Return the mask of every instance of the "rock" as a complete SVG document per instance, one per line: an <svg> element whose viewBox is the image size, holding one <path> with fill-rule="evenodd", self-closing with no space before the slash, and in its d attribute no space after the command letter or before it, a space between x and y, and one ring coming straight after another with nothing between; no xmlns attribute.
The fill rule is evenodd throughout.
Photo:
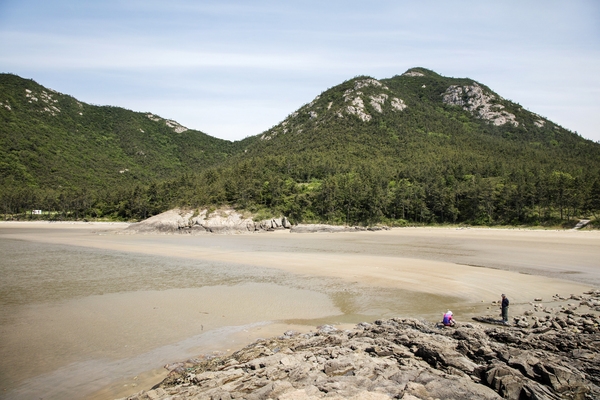
<svg viewBox="0 0 600 400"><path fill-rule="evenodd" d="M169 364L170 375L151 390L130 396L128 400L157 399L304 399L374 399L462 399L466 398L489 399L585 399L600 398L600 351L597 346L600 336L596 328L597 315L585 314L577 321L548 316L543 322L531 317L535 323L548 325L532 330L527 328L468 324L452 330L435 328L435 323L407 318L395 318L359 324L352 331L341 331L330 325L319 326L316 333L300 334L290 331L276 338L260 340L230 355L206 359L196 359L181 363ZM595 330L590 332L574 330L572 322ZM526 317L517 317L515 324L529 322ZM564 329L561 323L571 328Z"/></svg>
<svg viewBox="0 0 600 400"><path fill-rule="evenodd" d="M477 117L488 121L497 126L509 123L515 127L520 124L516 119L515 115L503 110L504 106L500 104L496 96L486 91L476 83L472 85L461 86L457 85L451 85L442 95L443 103L460 106L465 110L468 111L473 115Z"/></svg>
<svg viewBox="0 0 600 400"><path fill-rule="evenodd" d="M161 388L157 388L157 389L146 392L146 394L150 400L155 400L159 399L163 397L168 394Z"/></svg>
<svg viewBox="0 0 600 400"><path fill-rule="evenodd" d="M283 217L282 220L282 227L286 229L290 229L292 226L288 219L285 217Z"/></svg>
<svg viewBox="0 0 600 400"><path fill-rule="evenodd" d="M251 217L246 217L232 209L225 208L210 212L207 210L189 210L173 209L149 218L138 223L132 224L124 230L124 233L177 233L194 234L217 233L223 234L238 233L249 233L257 231L270 231L280 229L290 229L291 225L285 217L276 218L255 222Z"/></svg>
<svg viewBox="0 0 600 400"><path fill-rule="evenodd" d="M352 372L356 369L351 359L347 357L342 357L344 358L339 358L327 361L324 365L324 371L327 376L337 376L346 375Z"/></svg>
<svg viewBox="0 0 600 400"><path fill-rule="evenodd" d="M345 232L353 232L358 230L354 227L329 225L321 224L299 224L291 227L290 232L295 233L311 233L324 232L328 233Z"/></svg>
<svg viewBox="0 0 600 400"><path fill-rule="evenodd" d="M326 334L334 332L338 331L336 330L338 329L333 326L329 325L324 325L317 327L319 333Z"/></svg>
<svg viewBox="0 0 600 400"><path fill-rule="evenodd" d="M529 327L529 323L525 320L521 320L517 322L516 325L517 326L521 328L525 328Z"/></svg>
<svg viewBox="0 0 600 400"><path fill-rule="evenodd" d="M577 393L579 398L584 398L584 395L589 392L589 388L584 384L585 378L582 373L575 373L565 366L560 366L549 363L544 365L540 368L540 372L543 382L551 386L556 391L559 393L571 392L572 393Z"/></svg>

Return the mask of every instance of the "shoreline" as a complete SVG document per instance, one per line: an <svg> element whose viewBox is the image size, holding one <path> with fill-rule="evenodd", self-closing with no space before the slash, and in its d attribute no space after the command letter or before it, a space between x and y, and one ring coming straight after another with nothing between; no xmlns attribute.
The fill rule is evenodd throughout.
<svg viewBox="0 0 600 400"><path fill-rule="evenodd" d="M488 398L509 397L546 398L550 392L562 397L581 398L600 394L600 378L594 374L600 364L596 345L600 332L600 290L563 298L555 295L549 302L534 298L525 314L513 316L510 326L500 324L496 315L472 318L480 322L463 321L451 328L424 320L401 317L360 323L347 330L326 325L308 333L290 330L278 336L255 341L231 354L224 354L213 357L200 357L178 363L160 383L119 400L170 399L172 395L184 399L201 396L238 399L271 393L270 398L330 398L331 394L353 399L366 398L383 399L398 398L444 398L451 394L462 393L461 398Z"/></svg>
<svg viewBox="0 0 600 400"><path fill-rule="evenodd" d="M362 243L373 242L382 237L394 236L402 240L404 235L411 242L428 241L428 232L433 232L437 239L448 239L447 247L465 247L470 251L468 241L478 240L473 249L483 245L486 251L497 245L503 245L500 251L491 252L484 257L453 257L457 254L430 254L433 249L429 246L400 254L394 251L390 255L396 258L448 262L463 266L515 272L531 275L536 275L587 284L600 287L600 274L595 263L588 261L594 256L584 254L590 250L589 242L600 244L600 230L552 230L522 229L419 227L395 228L385 231L338 232L334 233L321 232L292 234L287 230L237 234L206 234L196 235L165 233L142 233L119 235L120 231L127 227L129 223L98 222L62 223L58 225L46 222L0 222L0 228L34 228L51 229L58 227L73 231L78 230L87 231L88 236L70 236L68 245L155 255L167 255L181 258L202 259L247 263L246 253L255 251L251 241L271 238L278 241L285 252L291 247L284 242L310 242L307 238L318 238L328 242L339 240ZM522 262L502 262L506 257L511 258L511 245L517 246L520 253L527 253L527 245L538 246L532 250L554 252L553 246L561 247L558 252L572 252L574 259L569 259L559 254L561 266L551 257L546 257L538 262L530 257ZM64 238L55 239L46 235L31 236L28 231L24 236L11 236L19 239L52 243L64 243ZM220 249L222 241L231 241L246 247L242 248L228 247L227 251L238 256L229 256L224 252L211 247L214 242ZM308 246L300 243L298 252L321 255L321 250L311 242ZM195 239L201 244L196 251L187 248L174 254L169 251L175 247L182 248ZM140 242L164 239L170 243L153 248L145 248ZM283 256L275 251L262 248L257 251L263 257L270 252L273 259ZM279 268L282 263L272 260L268 262L264 261L257 264L270 267ZM584 266L572 265L582 256L588 259ZM351 247L338 250L348 253L354 252ZM371 252L369 256L386 256L385 252L378 254ZM394 244L389 239L384 245L390 247ZM543 250L540 241L549 241ZM600 258L600 250L593 249L595 254ZM570 250L568 246L583 248ZM400 243L405 249L409 243Z"/></svg>
<svg viewBox="0 0 600 400"><path fill-rule="evenodd" d="M528 225L519 225L515 226L507 225L490 226L457 224L455 225L447 224L418 225L394 226L381 225L385 230L406 229L453 229L480 230L537 231L563 231L600 232L600 229L593 229L588 226L580 229L568 228L562 228L558 226ZM144 221L129 222L125 221L96 221L92 220L88 221L78 220L0 220L0 226L4 224L13 224L17 225L22 224L38 224L43 225L47 224L82 225L108 225L127 226L139 223ZM289 229L277 229L272 231L261 231L261 233L277 234L283 232L289 232ZM317 226L321 225L351 227L355 225L331 225L319 223L314 224L300 224L303 225L312 225ZM260 233L258 232L237 232L231 234L249 234ZM156 233L136 232L134 234L144 235ZM174 232L164 232L163 234L172 234L177 235L180 233ZM341 231L339 232L329 232L332 233L347 233L350 231ZM377 232L377 229L372 232ZM217 235L222 234L217 232Z"/></svg>
<svg viewBox="0 0 600 400"><path fill-rule="evenodd" d="M352 324L382 317L430 315L431 320L449 306L462 320L470 315L479 315L487 310L502 292L508 292L515 314L519 307L527 308L530 300L536 297L548 298L557 293L566 296L599 286L600 276L595 257L600 257L600 232L433 228L395 228L389 231L367 232L290 234L286 231L239 235L113 235L115 223L51 223L35 222L0 222L0 237L43 246L62 246L66 249L103 254L130 254L152 263L155 258L168 260L178 266L199 262L220 265L215 271L227 271L234 266L244 273L255 273L286 277L280 284L287 288L290 283L307 289L318 282L325 282L319 291L331 298L319 300L324 307L327 301L339 310L340 320L353 317ZM174 332L193 334L195 316L184 313L172 322L165 322L182 312L168 307L166 300L184 296L174 304L189 301L191 293L179 289L172 292L158 292L165 300L158 300L163 314L155 315L151 307L140 315L139 324L184 322L173 326ZM63 310L71 312L86 305L96 307L100 313L111 303L111 308L128 307L132 299L138 299L136 314L144 304L151 305L144 292L133 291L126 295L109 295L77 299L64 303ZM287 311L273 325L273 335L282 334L284 326L299 326L309 330L314 329L316 323L309 320L296 324L293 313ZM137 374L104 386L106 390L127 384L127 390L140 389L145 375ZM264 335L264 331L245 332L236 338L236 349ZM289 288L286 292L272 291L272 299L284 299ZM227 319L233 326L239 318L234 311ZM90 398L101 399L109 392L100 390ZM262 307L272 301L266 298L262 303L252 303L254 307ZM153 369L145 371L150 380L157 376ZM227 293L216 291L216 300ZM115 317L107 313L107 324ZM424 304L423 299L433 299L431 304ZM88 323L78 317L74 322ZM233 286L234 293L242 287ZM317 324L327 323L328 317ZM419 312L417 306L426 306ZM121 392L114 397L126 395Z"/></svg>

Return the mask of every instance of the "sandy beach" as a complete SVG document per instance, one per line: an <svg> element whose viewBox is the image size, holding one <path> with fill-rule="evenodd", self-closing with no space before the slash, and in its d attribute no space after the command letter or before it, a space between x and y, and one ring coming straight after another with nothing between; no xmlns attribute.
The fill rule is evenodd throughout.
<svg viewBox="0 0 600 400"><path fill-rule="evenodd" d="M120 235L126 224L87 223L1 222L0 227L0 271L2 275L0 324L0 397L5 398L31 398L45 393L45 398L116 398L154 385L165 375L161 365L201 354L232 351L260 337L280 334L287 329L308 330L325 323L344 325L385 317L406 316L435 320L449 307L460 320L491 311L502 292L511 298L511 312L516 312L535 298L549 298L556 294L567 295L600 287L600 231L562 231L498 229L404 228L373 232L294 234L286 231L241 235Z"/></svg>

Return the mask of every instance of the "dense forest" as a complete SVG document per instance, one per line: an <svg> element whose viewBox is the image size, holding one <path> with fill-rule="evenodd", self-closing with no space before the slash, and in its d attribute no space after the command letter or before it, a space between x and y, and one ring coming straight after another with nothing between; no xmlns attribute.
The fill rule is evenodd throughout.
<svg viewBox="0 0 600 400"><path fill-rule="evenodd" d="M236 142L223 141L148 113L137 113L119 108L88 105L13 75L0 75L0 157L0 210L6 218L37 218L30 212L36 208L46 212L41 218L140 220L174 207L216 207L228 205L255 213L258 218L284 214L293 222L323 222L335 224L383 224L394 225L443 223L483 225L512 224L563 224L585 217L597 219L600 213L600 146L502 97L476 81L443 77L421 67L389 79L355 78L327 90L264 133Z"/></svg>

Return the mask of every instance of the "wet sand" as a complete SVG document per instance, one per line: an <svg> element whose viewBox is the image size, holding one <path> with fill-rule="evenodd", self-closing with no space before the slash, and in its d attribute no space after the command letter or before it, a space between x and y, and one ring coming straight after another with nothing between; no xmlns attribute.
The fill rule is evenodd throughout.
<svg viewBox="0 0 600 400"><path fill-rule="evenodd" d="M244 235L116 235L126 224L14 223L0 223L0 270L2 274L0 323L0 398L30 398L44 394L44 398L115 398L151 386L163 377L162 364L216 351L232 351L260 337L276 335L290 328L307 331L322 323L347 324L400 315L434 320L449 307L461 319L488 312L501 293L509 295L514 312L536 297L548 298L555 294L580 293L600 284L600 232L430 228L406 228L375 232L292 234L286 231Z"/></svg>

